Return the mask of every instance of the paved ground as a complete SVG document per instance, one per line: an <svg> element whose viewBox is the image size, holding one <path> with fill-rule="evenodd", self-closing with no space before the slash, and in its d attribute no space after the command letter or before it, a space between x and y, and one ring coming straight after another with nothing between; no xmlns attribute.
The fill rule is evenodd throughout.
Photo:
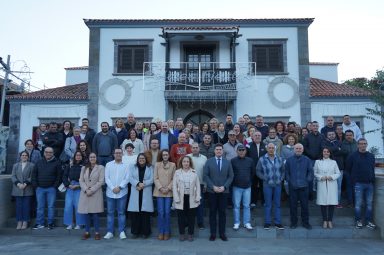
<svg viewBox="0 0 384 255"><path fill-rule="evenodd" d="M80 240L79 236L52 237L32 236L11 236L1 235L0 240L0 255L15 254L41 255L48 254L110 254L117 255L121 254L148 255L152 254L169 255L185 255L189 254L206 255L232 254L236 255L275 254L309 254L313 255L322 254L327 254L331 255L338 254L358 255L365 254L384 254L384 240L356 239L305 239L287 240L285 239L259 240L247 238L233 238L226 242L219 240L211 242L204 238L198 238L193 242L181 242L174 238L168 241L159 241L153 238L145 240L141 239L134 240L128 239L122 241L116 238L112 240L104 240L96 241L92 239L85 241Z"/></svg>

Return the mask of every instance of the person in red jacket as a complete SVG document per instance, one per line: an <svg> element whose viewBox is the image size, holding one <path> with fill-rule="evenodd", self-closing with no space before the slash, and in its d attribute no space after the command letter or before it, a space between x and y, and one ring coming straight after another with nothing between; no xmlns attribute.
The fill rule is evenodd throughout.
<svg viewBox="0 0 384 255"><path fill-rule="evenodd" d="M192 153L191 146L186 141L186 134L182 132L181 134L180 132L178 139L178 143L173 145L172 145L170 153L170 158L173 163L177 164L179 159L184 156L188 154Z"/></svg>

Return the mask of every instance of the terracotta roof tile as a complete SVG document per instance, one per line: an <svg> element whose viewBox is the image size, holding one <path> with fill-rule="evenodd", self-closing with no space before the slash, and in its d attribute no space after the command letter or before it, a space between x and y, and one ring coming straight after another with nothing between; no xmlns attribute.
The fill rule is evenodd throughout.
<svg viewBox="0 0 384 255"><path fill-rule="evenodd" d="M49 89L43 90L27 93L15 95L7 96L7 100L88 100L88 83L81 83L83 84L70 85Z"/></svg>
<svg viewBox="0 0 384 255"><path fill-rule="evenodd" d="M88 70L88 66L81 66L77 67L67 67L63 69L67 70Z"/></svg>
<svg viewBox="0 0 384 255"><path fill-rule="evenodd" d="M174 31L183 30L236 30L240 27L236 26L178 26L176 27L163 27L164 30L170 30Z"/></svg>
<svg viewBox="0 0 384 255"><path fill-rule="evenodd" d="M369 92L363 90L349 85L344 84L340 84L324 80L314 78L310 78L310 96L313 97L365 97L370 95Z"/></svg>

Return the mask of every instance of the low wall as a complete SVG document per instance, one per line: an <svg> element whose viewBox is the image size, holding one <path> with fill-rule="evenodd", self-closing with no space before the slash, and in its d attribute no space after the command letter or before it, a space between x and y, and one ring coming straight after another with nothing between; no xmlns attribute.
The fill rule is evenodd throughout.
<svg viewBox="0 0 384 255"><path fill-rule="evenodd" d="M11 201L11 192L12 188L11 175L0 175L0 202L1 200L0 207L0 227L4 227L6 223L7 220L15 215L15 210L14 205Z"/></svg>
<svg viewBox="0 0 384 255"><path fill-rule="evenodd" d="M381 233L381 238L384 239L384 187L384 169L376 169L375 191L374 194L374 221L380 229Z"/></svg>

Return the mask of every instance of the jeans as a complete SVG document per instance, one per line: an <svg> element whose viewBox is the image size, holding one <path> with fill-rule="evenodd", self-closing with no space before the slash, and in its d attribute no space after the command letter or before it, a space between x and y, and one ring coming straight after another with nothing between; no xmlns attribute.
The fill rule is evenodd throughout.
<svg viewBox="0 0 384 255"><path fill-rule="evenodd" d="M204 194L205 193L201 192L201 198L199 206L196 209L197 224L200 226L200 225L204 225ZM201 184L201 191L205 190L204 189L204 185Z"/></svg>
<svg viewBox="0 0 384 255"><path fill-rule="evenodd" d="M300 201L301 213L302 223L304 224L308 224L309 222L308 196L309 189L308 187L298 188L293 188L291 185L289 188L290 197L289 195L290 201L290 216L291 224L293 225L297 225L298 219L298 201Z"/></svg>
<svg viewBox="0 0 384 255"><path fill-rule="evenodd" d="M271 224L271 217L272 203L273 201L274 215L274 223L277 224L281 224L281 212L280 208L281 196L281 189L282 191L281 185L274 186L264 185L263 189L265 202L264 210L265 214L265 224Z"/></svg>
<svg viewBox="0 0 384 255"><path fill-rule="evenodd" d="M103 165L105 168L106 163L107 163L113 160L113 157L111 156L97 156L97 160L98 164Z"/></svg>
<svg viewBox="0 0 384 255"><path fill-rule="evenodd" d="M125 210L126 212L126 207L127 195L124 196L120 198L113 198L107 197L107 231L113 233L114 233L114 217L115 211L117 211L118 219L118 227L119 233L123 232L125 228L126 219Z"/></svg>
<svg viewBox="0 0 384 255"><path fill-rule="evenodd" d="M355 220L360 222L361 218L361 207L362 207L364 200L365 202L366 209L365 212L365 220L368 221L372 221L372 214L373 194L373 190L374 188L372 183L359 183L357 182L354 187L355 195Z"/></svg>
<svg viewBox="0 0 384 255"><path fill-rule="evenodd" d="M250 223L250 213L251 191L251 187L247 188L241 188L234 186L233 187L233 192L232 196L233 202L234 222L236 224L240 224L240 204L242 200L243 210L243 223L244 225L248 223Z"/></svg>
<svg viewBox="0 0 384 255"><path fill-rule="evenodd" d="M158 230L160 234L169 234L170 232L170 211L171 207L172 199L171 197L157 197L158 220Z"/></svg>
<svg viewBox="0 0 384 255"><path fill-rule="evenodd" d="M90 213L86 214L83 214L83 215L85 219L85 232L90 232L91 224L91 218L92 218L94 226L95 232L98 233L100 229L99 216L99 214L97 213Z"/></svg>
<svg viewBox="0 0 384 255"><path fill-rule="evenodd" d="M338 190L338 203L340 206L341 202L341 191L343 176L343 170L340 170L340 176L337 180Z"/></svg>
<svg viewBox="0 0 384 255"><path fill-rule="evenodd" d="M19 221L30 221L30 217L31 201L32 196L17 196L15 197L16 201L16 220Z"/></svg>
<svg viewBox="0 0 384 255"><path fill-rule="evenodd" d="M63 223L66 225L72 225L73 221L73 207L75 210L76 225L84 225L85 223L83 216L83 215L78 213L78 206L81 189L80 188L75 190L74 190L67 188L66 193L65 199L64 216ZM79 182L75 181L71 181L71 185L79 185Z"/></svg>
<svg viewBox="0 0 384 255"><path fill-rule="evenodd" d="M38 187L36 190L37 209L36 216L36 223L40 225L44 225L44 208L47 201L48 213L48 224L53 224L54 222L54 215L56 196L56 188L54 187L44 188Z"/></svg>

